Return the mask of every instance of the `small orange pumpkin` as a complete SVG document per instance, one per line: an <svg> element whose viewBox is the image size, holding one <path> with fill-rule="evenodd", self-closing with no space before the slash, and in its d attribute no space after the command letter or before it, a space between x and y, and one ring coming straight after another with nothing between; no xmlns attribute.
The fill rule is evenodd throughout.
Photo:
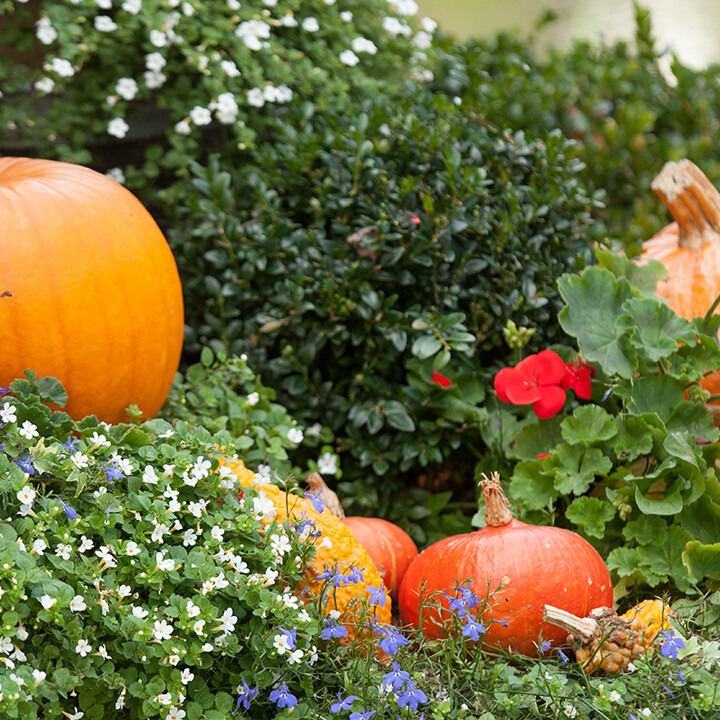
<svg viewBox="0 0 720 720"><path fill-rule="evenodd" d="M672 310L678 315L687 319L705 315L720 292L720 194L700 169L687 158L677 162L667 162L651 186L675 219L643 244L643 251L637 260L638 264L644 264L651 259L661 261L669 274L658 282L656 290L658 296L665 299ZM700 384L713 395L720 393L720 371L709 374Z"/></svg>
<svg viewBox="0 0 720 720"><path fill-rule="evenodd" d="M146 420L156 414L165 400L179 363L184 329L182 289L176 265L166 240L148 211L126 188L106 176L82 166L47 160L8 157L0 159L0 292L7 293L0 306L0 387L22 377L25 369L61 380L69 396L65 409L76 421L91 413L109 423L127 421L126 407L136 403Z"/></svg>

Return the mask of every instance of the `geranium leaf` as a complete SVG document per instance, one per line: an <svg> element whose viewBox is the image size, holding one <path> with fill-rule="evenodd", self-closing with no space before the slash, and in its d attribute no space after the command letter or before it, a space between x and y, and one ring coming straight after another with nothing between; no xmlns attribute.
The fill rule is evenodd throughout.
<svg viewBox="0 0 720 720"><path fill-rule="evenodd" d="M560 429L561 418L556 415L555 417L529 424L522 428L517 435L513 444L508 453L509 457L526 460L532 460L541 454L550 453L557 443L562 440Z"/></svg>
<svg viewBox="0 0 720 720"><path fill-rule="evenodd" d="M564 419L561 426L562 435L566 442L573 444L582 444L589 445L593 443L608 440L616 435L618 430L615 420L602 407L592 405L578 407L572 416Z"/></svg>
<svg viewBox="0 0 720 720"><path fill-rule="evenodd" d="M624 314L617 318L618 326L630 332L632 343L638 350L641 356L645 356L653 363L672 354L677 351L678 341L691 345L696 342L696 333L691 323L675 314L666 304L654 299L634 297L626 301L623 305Z"/></svg>
<svg viewBox="0 0 720 720"><path fill-rule="evenodd" d="M590 266L580 275L567 274L558 279L558 289L566 305L557 317L564 331L576 338L583 356L589 361L599 363L608 374L616 374L622 377L631 377L637 366L635 351L624 332L617 324L618 317L623 314L623 303L633 295L627 280L616 279L609 270Z"/></svg>
<svg viewBox="0 0 720 720"><path fill-rule="evenodd" d="M653 572L670 576L680 589L687 589L689 585L688 570L683 564L683 552L687 543L693 540L691 535L677 525L669 526L661 541L641 548L647 565Z"/></svg>
<svg viewBox="0 0 720 720"><path fill-rule="evenodd" d="M645 265L639 265L631 260L623 253L618 254L603 246L596 246L595 251L599 267L608 269L617 277L624 277L643 295L647 297L656 297L657 282L668 274L664 264L651 258Z"/></svg>
<svg viewBox="0 0 720 720"><path fill-rule="evenodd" d="M682 432L691 433L694 439L709 443L716 443L720 435L720 430L714 426L712 416L703 405L694 402L684 401L675 408L667 419L666 423L667 431L673 433Z"/></svg>
<svg viewBox="0 0 720 720"><path fill-rule="evenodd" d="M653 438L651 429L641 417L633 416L619 418L618 427L618 432L610 444L617 457L626 462L630 462L641 455L649 453L653 446Z"/></svg>
<svg viewBox="0 0 720 720"><path fill-rule="evenodd" d="M575 499L568 507L566 511L566 515L567 519L576 524L582 526L587 534L593 537L604 538L605 525L615 516L616 512L611 504L596 497L583 496Z"/></svg>
<svg viewBox="0 0 720 720"><path fill-rule="evenodd" d="M634 383L628 405L629 409L636 414L649 413L656 413L664 422L668 419L677 406L684 402L684 388L680 381L666 375L643 375Z"/></svg>
<svg viewBox="0 0 720 720"><path fill-rule="evenodd" d="M696 540L687 543L682 554L682 560L690 575L695 582L707 577L715 579L720 579L720 542L706 545Z"/></svg>
<svg viewBox="0 0 720 720"><path fill-rule="evenodd" d="M528 510L537 510L550 508L559 494L554 489L552 475L543 473L541 463L537 461L521 461L516 466L509 487L509 492L512 499Z"/></svg>
<svg viewBox="0 0 720 720"><path fill-rule="evenodd" d="M720 539L720 506L704 494L700 499L684 508L678 519L682 527L703 543L712 543Z"/></svg>
<svg viewBox="0 0 720 720"><path fill-rule="evenodd" d="M578 447L561 446L556 454L561 465L558 469L555 481L555 489L562 494L571 494L579 495L587 491L597 475L606 475L612 468L612 461L597 448L590 448L584 451Z"/></svg>
<svg viewBox="0 0 720 720"><path fill-rule="evenodd" d="M681 511L683 507L683 500L681 492L681 481L677 480L670 488L666 490L662 498L652 499L645 496L640 486L636 484L635 493L635 501L640 511L646 514L653 515L675 515Z"/></svg>

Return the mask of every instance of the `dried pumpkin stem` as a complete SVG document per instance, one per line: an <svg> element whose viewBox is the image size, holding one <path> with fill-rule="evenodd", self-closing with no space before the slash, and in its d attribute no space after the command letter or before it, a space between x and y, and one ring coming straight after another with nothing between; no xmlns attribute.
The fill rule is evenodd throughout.
<svg viewBox="0 0 720 720"><path fill-rule="evenodd" d="M485 504L485 520L487 526L498 527L509 524L513 518L510 504L505 495L501 487L499 474L494 471L489 479L484 473L480 484Z"/></svg>
<svg viewBox="0 0 720 720"><path fill-rule="evenodd" d="M561 609L545 604L543 612L543 620L559 627L578 638L584 643L588 643L598 631L599 625L593 618L581 618Z"/></svg>
<svg viewBox="0 0 720 720"><path fill-rule="evenodd" d="M706 243L718 238L720 234L720 194L700 169L687 158L677 162L668 162L650 185L670 211L679 227L679 245L684 248L697 249Z"/></svg>

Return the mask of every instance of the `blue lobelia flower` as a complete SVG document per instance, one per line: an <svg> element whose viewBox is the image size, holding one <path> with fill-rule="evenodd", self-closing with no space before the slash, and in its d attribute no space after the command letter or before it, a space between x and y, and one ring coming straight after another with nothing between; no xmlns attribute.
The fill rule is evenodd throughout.
<svg viewBox="0 0 720 720"><path fill-rule="evenodd" d="M332 704L330 709L332 713L337 713L342 710L346 710L351 709L353 703L358 697L354 695L351 695L343 699L341 693L338 693L338 702Z"/></svg>
<svg viewBox="0 0 720 720"><path fill-rule="evenodd" d="M286 707L291 708L297 706L297 698L289 690L285 682L283 682L279 690L275 690L270 693L269 698L272 702L276 702L279 709Z"/></svg>

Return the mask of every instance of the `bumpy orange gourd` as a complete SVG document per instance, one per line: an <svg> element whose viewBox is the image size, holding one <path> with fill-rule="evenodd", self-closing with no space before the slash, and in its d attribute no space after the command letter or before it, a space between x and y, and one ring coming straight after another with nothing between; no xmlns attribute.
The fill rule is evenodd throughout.
<svg viewBox="0 0 720 720"><path fill-rule="evenodd" d="M289 518L294 521L308 519L321 534L309 540L315 545L315 555L308 565L304 585L298 589L303 600L310 601L322 595L326 613L334 610L340 613L339 622L343 623L348 631L348 638L340 641L349 642L362 633L363 621L372 619L374 623L387 624L391 623L391 599L386 593L385 605L369 605L367 587L379 588L382 583L382 578L367 552L340 520L327 509L320 513L314 509L311 502L294 494L285 492L271 483L258 485L255 473L248 469L240 459L220 459L221 463L231 469L242 486L256 488L259 495L271 501L276 511L275 517L267 517L262 521L268 525L273 520L282 521ZM326 580L316 577L328 568L338 567L339 572L344 573L353 565L360 569L364 569L362 582L330 589ZM360 621L359 628L355 623L356 619Z"/></svg>
<svg viewBox="0 0 720 720"><path fill-rule="evenodd" d="M543 620L543 608L547 602L584 617L594 607L612 604L613 590L610 575L600 555L584 538L564 528L528 525L512 517L509 504L501 488L498 474L494 473L492 478L484 478L481 485L486 507L486 527L474 532L445 538L426 548L410 565L401 584L398 601L401 621L414 627L420 627L420 603L424 603L421 630L429 638L441 638L450 631L452 614L446 594L456 598L455 587L469 581L469 587L486 605L477 612L477 619L485 626L484 643L531 656L538 655L538 643L548 641L557 646L564 642L566 633Z"/></svg>
<svg viewBox="0 0 720 720"><path fill-rule="evenodd" d="M637 261L640 265L652 259L660 261L669 274L658 282L656 290L659 297L666 299L669 306L677 315L687 319L705 315L720 292L720 194L699 168L687 158L677 162L668 162L650 186L670 211L675 220L643 244L643 251ZM720 372L714 372L704 378L701 385L713 395L720 393Z"/></svg>
<svg viewBox="0 0 720 720"><path fill-rule="evenodd" d="M25 369L61 380L69 395L65 410L77 420L92 413L105 422L127 421L126 407L135 403L147 419L155 415L164 402L178 366L183 340L183 305L181 284L173 255L157 224L136 197L116 181L82 166L46 160L7 157L0 159L0 294L7 293L0 301L0 387L22 377Z"/></svg>

